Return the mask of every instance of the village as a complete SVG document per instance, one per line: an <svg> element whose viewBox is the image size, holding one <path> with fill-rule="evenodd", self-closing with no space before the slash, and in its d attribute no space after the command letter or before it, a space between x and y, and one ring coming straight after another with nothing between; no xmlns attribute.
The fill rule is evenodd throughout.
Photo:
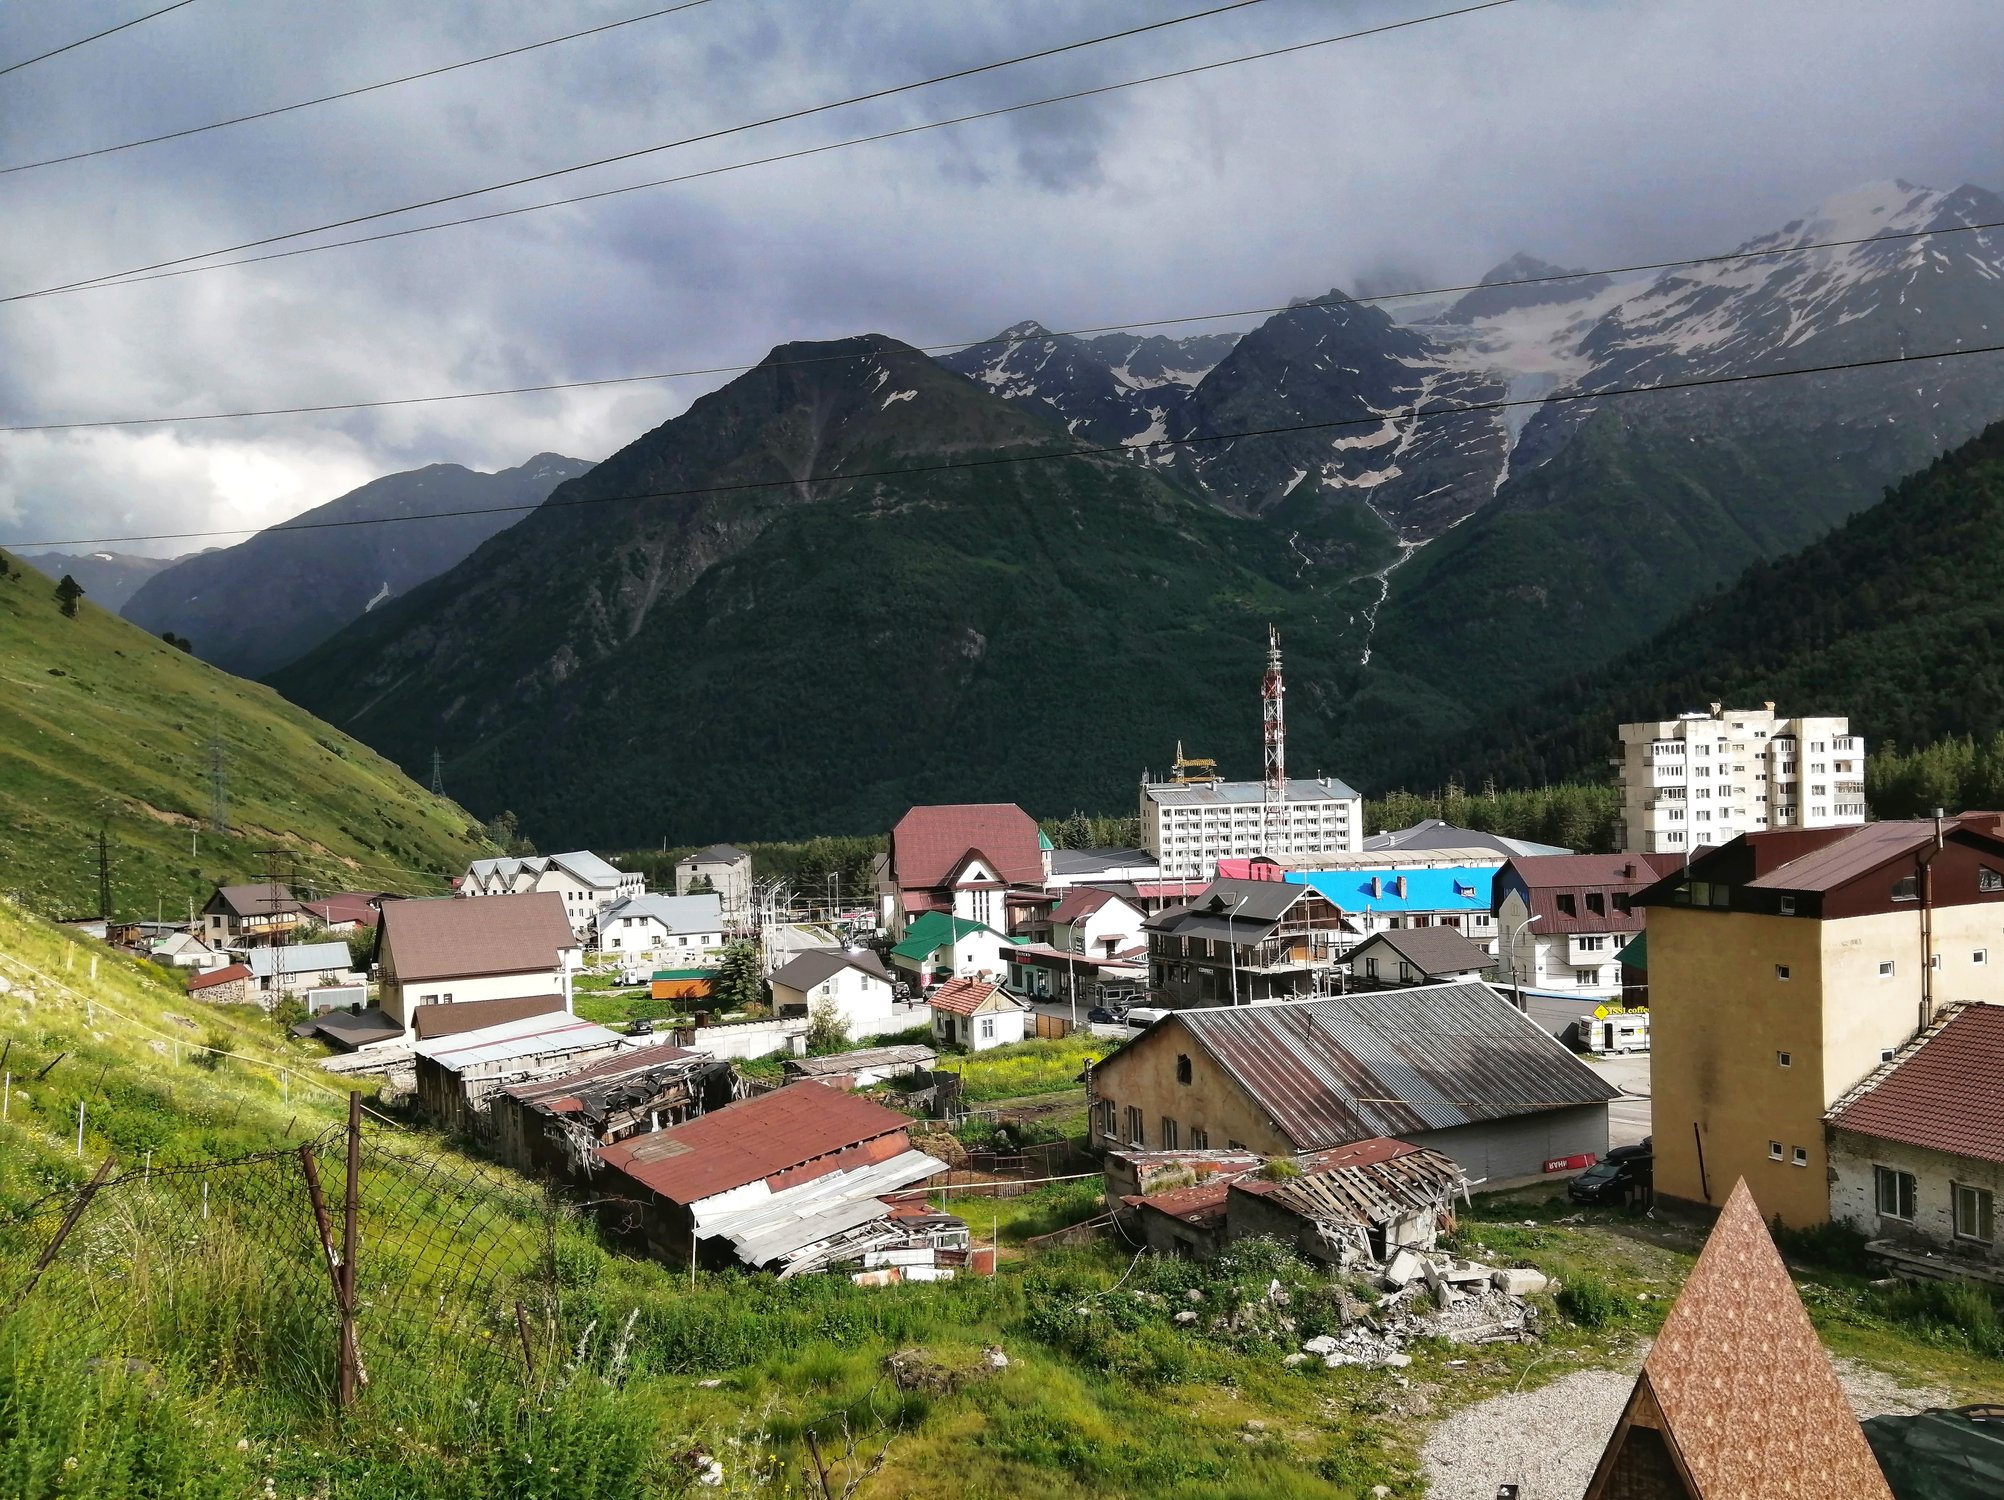
<svg viewBox="0 0 2004 1500"><path fill-rule="evenodd" d="M2004 1186L2004 1011L1989 994L1986 925L2004 892L2004 815L1870 823L1817 783L1783 821L1746 766L1788 778L1853 776L1863 750L1838 721L1777 720L1771 705L1624 729L1627 852L1584 854L1439 823L1366 832L1361 800L1335 777L1287 778L1283 731L1271 735L1267 778L1233 783L1179 748L1169 776L1140 782L1137 847L1061 848L1015 804L913 806L888 832L870 900L800 897L730 844L687 853L663 892L591 851L481 858L449 876L451 896L298 892L276 878L219 886L191 924L109 924L101 935L182 972L191 1000L268 1011L334 1075L522 1176L587 1198L626 1251L675 1267L886 1285L994 1275L1006 1249L967 1201L1083 1182L1097 1195L1049 1243L1108 1237L1145 1254L1216 1262L1242 1243L1272 1243L1379 1298L1288 1358L1401 1369L1415 1340L1534 1342L1552 1286L1536 1269L1469 1256L1452 1231L1477 1197L1543 1187L1583 1206L1709 1224L1769 1260L1765 1224L1854 1232L1885 1276L2004 1283L1993 1198ZM1662 1463L1639 1435L1665 1423L1623 1418L1591 1495L1620 1495L1627 1467ZM1707 832L1673 825L1692 783ZM1704 782L1684 765L1707 761L1748 788ZM1262 701L1278 726L1278 644Z"/></svg>

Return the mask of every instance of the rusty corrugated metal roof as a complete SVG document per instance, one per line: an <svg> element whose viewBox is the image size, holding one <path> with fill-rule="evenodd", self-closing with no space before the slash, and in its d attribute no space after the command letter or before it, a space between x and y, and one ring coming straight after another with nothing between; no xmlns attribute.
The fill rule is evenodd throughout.
<svg viewBox="0 0 2004 1500"><path fill-rule="evenodd" d="M1272 1005L1177 1011L1159 1029L1181 1024L1253 1096L1297 1149L1310 1150L1376 1136L1394 1137L1551 1109L1606 1102L1619 1094L1541 1028L1486 985L1468 982Z"/></svg>

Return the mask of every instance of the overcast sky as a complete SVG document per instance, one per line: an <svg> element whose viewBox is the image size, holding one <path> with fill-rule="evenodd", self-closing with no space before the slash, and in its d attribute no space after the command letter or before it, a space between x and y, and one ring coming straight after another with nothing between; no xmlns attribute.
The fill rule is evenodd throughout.
<svg viewBox="0 0 2004 1500"><path fill-rule="evenodd" d="M1722 251L1871 178L2004 188L1997 59L2004 56L2004 4L1983 0L1521 0L1503 8L1201 76L593 203L259 266L0 305L0 421L12 424L364 399L751 361L779 342L878 330L919 344L980 337L1027 316L1066 328L1259 304L1392 278L1437 285L1469 279L1518 249L1577 266ZM1204 7L1193 0L713 0L684 14L272 120L0 179L0 296L38 289L537 172ZM375 411L0 438L0 542L266 525L385 473L440 461L500 469L543 449L600 459L722 379ZM652 9L666 0L199 1L158 19L0 79L0 166L118 142L391 77ZM1422 0L1268 0L1241 12L370 226L382 228L641 181L1450 8ZM0 66L155 7L157 0L0 5ZM126 546L168 556L211 542Z"/></svg>

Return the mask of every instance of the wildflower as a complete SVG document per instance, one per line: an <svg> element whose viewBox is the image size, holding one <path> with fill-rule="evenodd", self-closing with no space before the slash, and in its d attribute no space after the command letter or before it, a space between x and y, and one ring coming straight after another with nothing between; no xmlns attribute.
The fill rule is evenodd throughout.
<svg viewBox="0 0 2004 1500"><path fill-rule="evenodd" d="M250 1444L248 1438L240 1438L236 1444L237 1451L241 1452L248 1451Z"/></svg>
<svg viewBox="0 0 2004 1500"><path fill-rule="evenodd" d="M74 1471L78 1466L78 1459L73 1455L65 1458L63 1465L64 1471Z"/></svg>

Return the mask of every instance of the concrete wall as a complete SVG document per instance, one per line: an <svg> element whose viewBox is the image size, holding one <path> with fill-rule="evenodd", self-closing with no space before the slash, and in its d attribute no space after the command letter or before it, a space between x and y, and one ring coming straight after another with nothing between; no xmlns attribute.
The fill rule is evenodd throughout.
<svg viewBox="0 0 2004 1500"><path fill-rule="evenodd" d="M1989 1243L1955 1239L1950 1185L1957 1183L1989 1190L2000 1210L2004 1210L2004 1164L1959 1157L1838 1130L1830 1141L1830 1215L1871 1237L1932 1246L1972 1258L2004 1263L2004 1242L1994 1239ZM1877 1165L1908 1172L1915 1176L1915 1217L1911 1223L1878 1215L1874 1169Z"/></svg>
<svg viewBox="0 0 2004 1500"><path fill-rule="evenodd" d="M1823 1113L1918 1029L1924 970L1919 908L1828 921L1667 906L1651 908L1649 940L1656 1190L1667 1197L1721 1205L1736 1179L1745 1177L1764 1215L1801 1227L1826 1221L1829 1205ZM1984 994L1992 963L2004 963L2004 933L1985 904L1935 909L1936 1004Z"/></svg>
<svg viewBox="0 0 2004 1500"><path fill-rule="evenodd" d="M760 1020L694 1029L685 1045L722 1059L742 1059L760 1057L783 1051L793 1055L803 1055L809 1019L802 1017Z"/></svg>
<svg viewBox="0 0 2004 1500"><path fill-rule="evenodd" d="M1094 1143L1122 1147L1132 1144L1127 1132L1126 1111L1130 1105L1142 1108L1146 1147L1163 1150L1162 1120L1166 1116L1177 1121L1177 1149L1195 1149L1194 1131L1206 1133L1209 1149L1222 1150L1235 1145L1261 1155L1291 1155L1297 1148L1175 1020L1164 1022L1127 1045L1093 1070L1089 1096L1116 1104L1114 1136L1107 1137L1098 1113L1094 1118ZM1179 1054L1190 1058L1192 1082L1179 1084L1176 1065Z"/></svg>

